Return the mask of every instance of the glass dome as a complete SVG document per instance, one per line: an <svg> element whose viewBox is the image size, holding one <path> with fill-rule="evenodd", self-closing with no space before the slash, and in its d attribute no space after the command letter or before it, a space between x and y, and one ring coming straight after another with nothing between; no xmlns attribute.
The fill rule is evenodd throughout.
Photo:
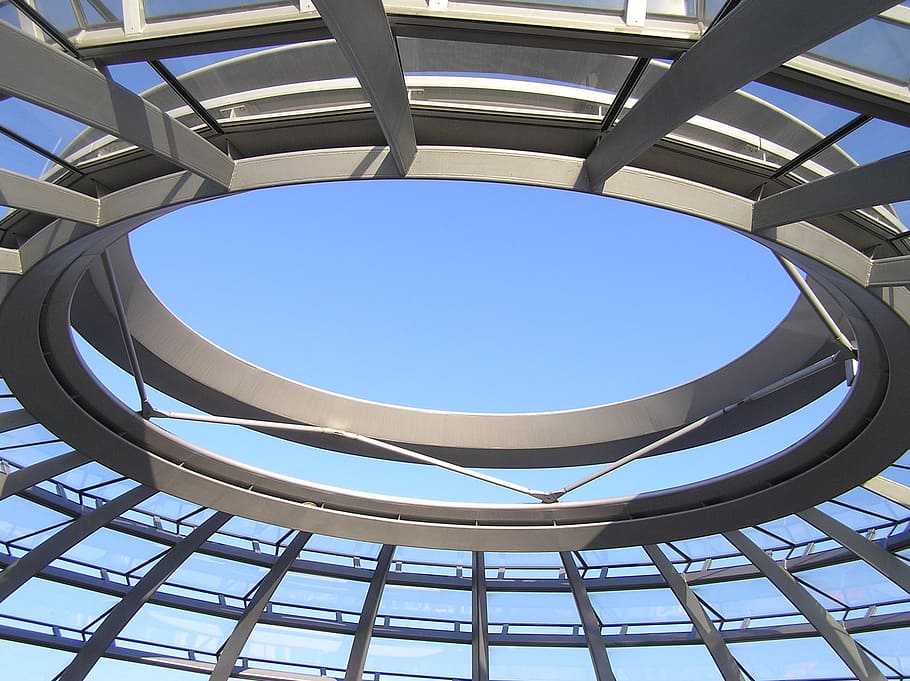
<svg viewBox="0 0 910 681"><path fill-rule="evenodd" d="M9 0L0 4L0 563L0 648L9 674L22 679L182 678L330 679L388 681L884 680L910 678L910 441L905 422L910 396L910 212L910 93L908 86L910 3L806 0L770 8L757 0L618 0L614 2L303 1ZM347 180L393 180L405 189L398 200L366 204L379 229L420 204L406 197L429 181L474 181L563 190L604 205L615 198L718 224L761 245L797 300L749 350L635 398L560 411L475 413L390 405L313 387L233 355L191 328L160 300L134 260L128 235L149 222L185 218L204 201L226 215L236 196L292 185L337 182L336 201L365 201ZM438 472L501 492L479 500L420 492L443 478L401 478L403 494L290 471L231 454L227 440L311 451L315 467L341 457L364 479L380 470ZM801 418L802 432L752 457L672 480L697 448L740 447L741 439ZM644 277L659 234L629 219L628 280ZM232 275L241 280L276 247L249 229L236 243ZM190 246L177 229L158 248L163 270ZM629 489L604 485L632 469L656 476ZM369 288L368 256L337 275ZM718 249L704 261L746 271L734 251ZM552 251L564 271L583 258ZM476 196L466 183L452 183L461 201ZM330 322L315 314L308 331Z"/></svg>

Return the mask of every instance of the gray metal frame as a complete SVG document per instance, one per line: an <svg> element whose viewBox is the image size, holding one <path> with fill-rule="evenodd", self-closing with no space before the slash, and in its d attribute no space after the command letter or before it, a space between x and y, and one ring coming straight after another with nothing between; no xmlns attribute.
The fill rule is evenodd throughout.
<svg viewBox="0 0 910 681"><path fill-rule="evenodd" d="M909 151L858 167L835 143L873 117L910 125L910 94L902 82L805 51L868 17L910 30L910 9L885 0L808 0L770 8L759 0L729 2L710 26L703 1L691 17L650 14L645 0L615 12L543 4L356 0L237 8L219 17L196 7L193 16L148 17L141 0L124 1L122 18L94 28L74 4L79 31L66 34L28 0L15 0L29 18L0 30L0 96L15 96L91 125L58 155L13 137L61 166L40 180L0 169L0 203L15 209L0 222L0 372L18 404L1 415L0 499L38 505L71 520L0 540L0 601L36 577L117 597L119 604L83 629L5 614L0 637L76 652L61 679L83 679L102 656L227 677L336 676L361 681L373 635L470 646L473 680L489 681L491 646L566 646L589 650L597 679L614 679L609 648L704 644L725 681L741 680L753 671L735 660L733 643L822 636L859 680L899 675L892 664L853 641L854 633L910 628L910 599L856 605L831 593L827 611L802 584L801 571L862 561L907 591L910 571L901 556L910 546L910 533L896 506L847 526L814 507L858 485L910 510L910 488L890 478L888 466L910 448L905 421L910 395L910 247L899 219L883 204L908 198ZM688 384L622 403L554 414L496 415L430 413L326 394L244 364L183 326L147 288L123 238L130 231L184 205L260 188L351 179L478 179L593 193L666 208L717 222L772 249L805 294L776 329L741 357ZM446 504L330 489L220 459L163 429L145 386L154 386L226 423L239 423L291 440L357 455L438 463L453 470L599 464L599 475L642 455L659 456L740 433L790 414L844 380L846 362L851 388L832 418L797 443L740 471L679 488L580 503L567 495L592 477L551 492L506 485L546 503ZM217 657L179 644L147 654L148 642L122 636L125 627L145 603L237 621ZM295 631L329 632L354 638L346 670L291 663L284 672L240 653L259 622ZM699 586L759 577L768 578L809 623L728 619L694 595ZM589 594L666 587L678 598L686 617L658 631L600 623ZM289 572L370 583L361 613L275 602L276 588ZM827 136L734 88L756 79L860 114ZM466 614L376 619L386 583L471 592L470 633ZM572 595L582 622L548 617L522 631L488 615L488 593L552 592ZM253 593L236 598L179 582L177 568L195 552L266 569ZM155 563L127 570L82 561L68 550L101 528L165 546ZM142 407L136 414L113 398L86 367L72 341L72 326L134 376ZM492 62L472 72L471 59L508 50L555 50L532 78L513 77ZM284 45L171 78L158 59L263 45ZM391 563L397 545L471 550L471 578L453 565ZM106 64L147 60L167 81L139 96L114 83ZM195 515L166 519L137 506L160 490L216 512L196 527ZM301 552L312 531L382 544L377 554ZM139 484L109 501L101 484L78 487L78 467L91 461ZM513 569L491 551L559 551L558 567ZM721 532L736 548L710 556L688 557L678 540ZM817 529L822 541L786 539L765 523L791 512ZM224 523L234 515L279 525L282 539L233 535ZM21 444L16 430L39 423L75 451L41 458L44 434ZM616 93L588 86L587 54L615 79L638 58ZM332 36L354 71L316 66L304 56L333 51ZM647 556L628 566L592 549L643 545ZM275 104L236 120L223 113L237 104ZM776 561L738 529L752 525L766 538ZM270 65L291 65L294 77L262 80ZM438 61L405 77L402 68L433 52ZM637 103L631 96L639 76L651 87ZM448 51L423 48L418 40L447 41ZM447 69L444 56L470 51ZM36 535L53 534L29 551Z"/></svg>

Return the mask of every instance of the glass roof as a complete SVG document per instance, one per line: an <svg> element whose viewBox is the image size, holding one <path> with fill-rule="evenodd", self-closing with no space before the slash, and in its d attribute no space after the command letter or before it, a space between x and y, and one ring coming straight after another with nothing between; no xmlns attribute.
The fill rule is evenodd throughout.
<svg viewBox="0 0 910 681"><path fill-rule="evenodd" d="M910 3L805 0L769 10L750 0L400 1L354 5L318 0L0 0L0 651L8 677L40 680L117 678L390 681L824 681L910 680L910 444L904 422L910 393L910 245L905 224L910 217Z"/></svg>

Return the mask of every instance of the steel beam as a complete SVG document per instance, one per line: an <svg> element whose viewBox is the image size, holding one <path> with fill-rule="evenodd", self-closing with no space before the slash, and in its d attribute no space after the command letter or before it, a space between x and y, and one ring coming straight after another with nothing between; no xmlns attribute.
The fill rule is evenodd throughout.
<svg viewBox="0 0 910 681"><path fill-rule="evenodd" d="M743 681L743 674L738 664L730 652L721 635L707 614L703 606L681 575L676 570L659 547L655 545L643 545L644 549L691 620L695 628L712 657L724 681Z"/></svg>
<svg viewBox="0 0 910 681"><path fill-rule="evenodd" d="M210 676L210 681L227 681L234 669L235 664L252 631L279 584L312 535L305 532L298 532L261 581L237 624L219 652L217 662Z"/></svg>
<svg viewBox="0 0 910 681"><path fill-rule="evenodd" d="M115 518L156 493L154 489L143 485L139 485L129 491L93 510L89 511L61 529L56 533L24 555L0 573L0 603L27 581L72 547Z"/></svg>
<svg viewBox="0 0 910 681"><path fill-rule="evenodd" d="M6 412L0 413L0 433L2 433L37 424L37 420L25 409L17 409Z"/></svg>
<svg viewBox="0 0 910 681"><path fill-rule="evenodd" d="M855 554L883 575L894 582L910 595L910 566L898 558L880 545L872 542L849 527L824 513L816 508L810 508L797 514L801 518L832 538Z"/></svg>
<svg viewBox="0 0 910 681"><path fill-rule="evenodd" d="M873 260L869 277L868 286L905 286L910 285L910 255ZM910 236L908 233L903 233L904 238Z"/></svg>
<svg viewBox="0 0 910 681"><path fill-rule="evenodd" d="M775 3L773 9L763 0L743 0L728 15L686 52L613 129L605 134L601 142L588 157L585 166L592 191L599 192L605 180L632 161L667 134L723 97L836 34L893 5L893 0L802 0L798 2Z"/></svg>
<svg viewBox="0 0 910 681"><path fill-rule="evenodd" d="M100 217L100 200L82 193L0 168L0 204L56 217L65 218L92 225L97 225ZM0 21L0 53L3 53L2 36L4 24Z"/></svg>
<svg viewBox="0 0 910 681"><path fill-rule="evenodd" d="M484 552L476 551L472 555L472 681L489 681L489 647L488 614Z"/></svg>
<svg viewBox="0 0 910 681"><path fill-rule="evenodd" d="M584 633L594 668L596 681L616 681L607 655L606 648L601 632L601 625L593 608L583 580L574 561L573 553L563 550L560 555L582 623Z"/></svg>
<svg viewBox="0 0 910 681"><path fill-rule="evenodd" d="M782 567L739 530L724 532L723 536L747 558L806 618L847 666L859 681L885 681L885 678L875 664L843 628L817 600Z"/></svg>
<svg viewBox="0 0 910 681"><path fill-rule="evenodd" d="M67 667L56 677L57 681L80 681L86 677L100 658L113 643L116 638L143 605L154 595L164 582L218 530L232 517L228 513L217 512L170 549L155 564L140 580L117 604L109 613Z"/></svg>
<svg viewBox="0 0 910 681"><path fill-rule="evenodd" d="M342 2L331 0L313 0L316 8L352 67L371 104L400 173L405 176L416 155L416 137L408 99L408 95L397 47L381 0L349 0Z"/></svg>
<svg viewBox="0 0 910 681"><path fill-rule="evenodd" d="M867 489L889 500L906 508L910 508L910 488L902 484L880 476L876 476L862 485Z"/></svg>
<svg viewBox="0 0 910 681"><path fill-rule="evenodd" d="M391 545L383 545L378 557L376 567L364 603L350 652L344 681L362 681L365 664L383 589L385 585L395 546Z"/></svg>
<svg viewBox="0 0 910 681"><path fill-rule="evenodd" d="M89 458L79 452L71 451L15 471L7 475L0 475L0 500L16 494L34 485L71 470L88 462Z"/></svg>
<svg viewBox="0 0 910 681"><path fill-rule="evenodd" d="M147 101L77 60L31 38L4 23L0 23L0 60L18 67L0 70L0 90L82 122L143 148L225 187L229 187L235 163L210 143Z"/></svg>
<svg viewBox="0 0 910 681"><path fill-rule="evenodd" d="M906 182L910 174L910 150L798 186L770 196L757 202L753 212L753 230L783 225L850 210L901 201L910 199L910 183Z"/></svg>

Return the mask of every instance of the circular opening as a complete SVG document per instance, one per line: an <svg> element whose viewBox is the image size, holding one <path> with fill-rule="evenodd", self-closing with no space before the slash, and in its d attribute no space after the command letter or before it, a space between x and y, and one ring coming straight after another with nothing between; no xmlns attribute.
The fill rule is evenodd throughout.
<svg viewBox="0 0 910 681"><path fill-rule="evenodd" d="M716 224L650 207L583 194L530 187L447 181L354 181L263 190L191 206L153 221L130 236L134 255L153 291L185 322L221 347L261 367L316 387L368 400L431 409L477 412L531 412L570 409L619 401L693 380L744 353L781 321L798 293L768 250Z"/></svg>

